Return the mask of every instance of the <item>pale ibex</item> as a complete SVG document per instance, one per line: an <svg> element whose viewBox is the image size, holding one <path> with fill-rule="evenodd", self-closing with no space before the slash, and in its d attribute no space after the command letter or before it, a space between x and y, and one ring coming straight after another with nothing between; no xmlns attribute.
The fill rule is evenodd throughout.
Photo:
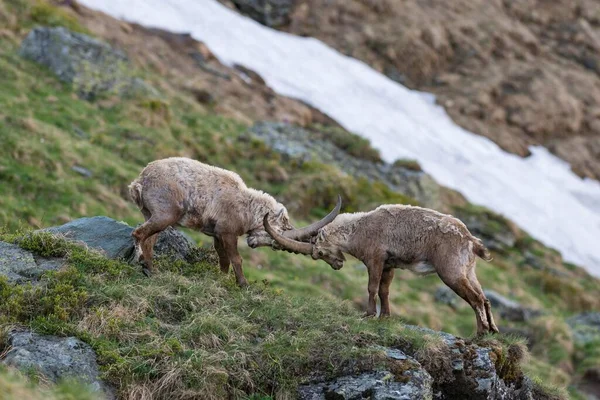
<svg viewBox="0 0 600 400"><path fill-rule="evenodd" d="M221 270L226 274L232 262L238 285L246 286L247 282L242 270L242 260L237 249L237 238L248 233L247 243L250 247L271 246L272 240L263 228L263 216L268 212L270 216L269 222L277 232L291 239L302 240L315 234L321 228L332 221L338 215L341 205L341 200L338 196L338 203L332 212L320 221L301 229L294 229L289 221L287 209L268 194L247 187L239 175L233 172L206 164L187 158L174 157L155 161L148 164L141 173L129 186L130 195L147 221L133 231L137 254L145 264L144 273L149 276L154 269L152 263L153 248L159 232L170 226L179 225L197 230L214 237L214 246L218 254Z"/></svg>
<svg viewBox="0 0 600 400"><path fill-rule="evenodd" d="M365 213L341 214L331 223L321 229L311 243L301 242L282 235L272 228L266 214L263 222L266 230L280 247L289 251L310 255L315 259L322 259L337 270L343 267L345 259L343 253L347 253L361 260L367 267L369 276L368 291L369 295L367 316L376 315L376 297L379 293L381 304L380 316L390 315L389 288L396 268L407 269L419 275L437 273L443 282L467 302L475 310L478 335L490 331L496 333L498 329L494 322L490 305L475 274L476 256L490 261L489 253L480 240L472 235L464 224L456 218L425 208L401 205L384 205Z"/></svg>

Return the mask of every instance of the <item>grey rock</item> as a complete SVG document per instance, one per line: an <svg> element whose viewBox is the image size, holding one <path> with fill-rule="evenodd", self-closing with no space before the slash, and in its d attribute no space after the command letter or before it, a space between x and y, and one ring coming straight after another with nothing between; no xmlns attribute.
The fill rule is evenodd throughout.
<svg viewBox="0 0 600 400"><path fill-rule="evenodd" d="M434 300L442 304L446 304L454 309L458 308L459 304L462 299L447 286L443 285L438 286L434 294Z"/></svg>
<svg viewBox="0 0 600 400"><path fill-rule="evenodd" d="M434 208L443 208L441 197L442 189L431 176L421 171L417 171L407 168L384 163L377 163L350 155L327 140L316 139L310 131L290 124L269 122L258 122L249 131L250 135L264 142L274 150L283 155L285 159L291 159L300 163L313 160L337 166L343 171L351 176L365 178L371 181L381 181L397 192L415 199L423 206Z"/></svg>
<svg viewBox="0 0 600 400"><path fill-rule="evenodd" d="M9 333L9 342L10 348L1 363L21 369L29 370L34 369L48 379L55 382L65 378L72 378L80 380L88 385L95 391L103 393L106 398L113 399L114 395L112 391L100 378L95 354L91 347L78 339L73 337L64 338L52 336L43 336L25 331L14 331Z"/></svg>
<svg viewBox="0 0 600 400"><path fill-rule="evenodd" d="M83 167L76 165L75 165L71 167L72 170L80 174L85 177L92 177L93 175L93 173L89 170Z"/></svg>
<svg viewBox="0 0 600 400"><path fill-rule="evenodd" d="M405 354L400 350L380 347L389 357L402 364L404 372L400 378L396 377L390 372L385 370L368 372L351 376L343 376L329 381L302 385L298 391L298 398L302 400L351 399L398 400L425 399L432 399L432 377L414 359Z"/></svg>
<svg viewBox="0 0 600 400"><path fill-rule="evenodd" d="M131 235L134 228L126 224L104 216L96 216L77 219L61 226L46 228L50 232L64 235L67 239L84 243L90 247L100 250L109 258L131 260L134 252L134 243ZM160 233L155 248L155 255L167 255L175 259L189 260L193 256L194 244L187 236L172 227Z"/></svg>
<svg viewBox="0 0 600 400"><path fill-rule="evenodd" d="M484 293L490 302L492 307L492 312L498 314L503 318L510 321L521 322L526 322L543 314L541 310L526 307L515 301L509 299L492 290L484 290ZM441 285L435 291L434 297L437 302L448 305L455 309L467 303L463 300L447 286Z"/></svg>
<svg viewBox="0 0 600 400"><path fill-rule="evenodd" d="M507 383L501 379L490 356L492 349L479 346L447 333L434 331L430 329L414 326L405 326L409 329L415 330L424 334L438 336L443 342L447 348L442 357L446 358L447 365L435 368L435 371L430 371L434 380L433 391L436 399L506 400L533 400L533 386L530 380L524 376L517 382ZM414 349L406 348L406 353L411 356L415 356Z"/></svg>
<svg viewBox="0 0 600 400"><path fill-rule="evenodd" d="M39 27L32 30L21 44L20 53L23 57L29 59L47 67L58 76L60 80L73 85L81 97L90 100L105 92L117 92L123 95L142 93L157 93L141 80L130 76L127 55L105 43L86 35L69 31L63 27Z"/></svg>
<svg viewBox="0 0 600 400"><path fill-rule="evenodd" d="M543 314L541 310L534 309L523 306L517 302L509 299L492 290L484 290L484 293L490 302L493 310L495 310L506 320L518 322L526 322Z"/></svg>
<svg viewBox="0 0 600 400"><path fill-rule="evenodd" d="M573 316L566 321L570 328L573 334L573 338L576 343L580 345L585 345L595 341L600 340L600 312L586 312Z"/></svg>
<svg viewBox="0 0 600 400"><path fill-rule="evenodd" d="M64 235L67 239L84 243L90 247L103 251L108 258L117 259L126 259L132 256L133 250L133 240L131 236L133 228L123 222L119 222L107 217L101 216L81 218L60 226L48 228L45 230L51 233Z"/></svg>
<svg viewBox="0 0 600 400"><path fill-rule="evenodd" d="M510 226L510 222L500 215L495 213L490 210L481 210L475 213L468 208L458 208L454 211L454 215L463 221L472 234L482 239L485 246L492 250L503 252L515 246L517 240L515 232Z"/></svg>
<svg viewBox="0 0 600 400"><path fill-rule="evenodd" d="M36 280L40 275L46 271L59 269L62 265L61 261L39 257L35 257L31 252L23 249L16 245L3 242L0 242L0 276L5 276L9 282L18 284Z"/></svg>
<svg viewBox="0 0 600 400"><path fill-rule="evenodd" d="M262 24L271 27L276 27L284 25L289 22L289 16L292 10L294 4L294 0L231 0L240 11L242 13Z"/></svg>

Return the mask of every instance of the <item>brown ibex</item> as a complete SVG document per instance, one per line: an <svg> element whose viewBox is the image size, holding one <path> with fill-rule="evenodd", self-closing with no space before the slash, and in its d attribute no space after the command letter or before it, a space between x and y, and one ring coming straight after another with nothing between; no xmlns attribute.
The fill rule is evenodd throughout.
<svg viewBox="0 0 600 400"><path fill-rule="evenodd" d="M237 249L237 238L248 233L247 242L250 247L267 246L271 245L272 239L263 229L263 216L268 212L270 216L269 221L274 230L291 239L302 240L314 234L338 215L341 205L341 198L332 212L320 221L301 229L294 229L290 223L286 208L269 194L247 187L239 175L231 171L212 166L188 158L175 157L150 162L129 186L130 197L140 209L146 221L132 232L136 247L136 254L145 264L144 273L149 276L154 270L152 263L153 249L158 233L170 226L179 225L200 231L214 238L214 246L218 254L221 270L226 274L232 262L238 285L246 286L247 282L242 270L242 260Z"/></svg>
<svg viewBox="0 0 600 400"><path fill-rule="evenodd" d="M376 315L376 296L379 295L381 306L380 316L390 315L389 290L396 268L407 269L419 275L437 273L444 283L468 303L475 310L478 335L490 331L496 333L498 329L494 322L490 305L475 274L476 256L490 261L489 253L480 240L472 235L464 224L456 218L425 208L401 205L383 205L370 212L341 214L331 223L319 230L318 234L308 243L283 236L273 229L266 215L263 222L266 230L280 247L289 251L310 255L315 259L323 259L336 271L343 267L345 259L343 253L347 253L361 260L367 267L369 276L368 291L369 295L367 316Z"/></svg>

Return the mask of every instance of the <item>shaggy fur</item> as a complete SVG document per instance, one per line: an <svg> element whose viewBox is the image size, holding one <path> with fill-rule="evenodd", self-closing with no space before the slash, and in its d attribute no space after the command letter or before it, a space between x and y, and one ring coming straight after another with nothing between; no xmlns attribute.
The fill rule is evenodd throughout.
<svg viewBox="0 0 600 400"><path fill-rule="evenodd" d="M269 221L279 233L293 228L289 221L287 210L271 196L263 192L248 188L238 174L224 169L204 164L188 158L168 158L149 163L135 180L129 185L130 197L140 209L147 221L132 232L138 254L146 264L145 273L149 274L153 270L152 261L152 251L158 233L172 225L178 225L197 230L214 237L214 246L219 255L221 270L227 273L232 262L238 284L242 286L248 285L242 270L242 262L237 249L237 237L248 234L247 243L252 247L271 245L271 240L263 228L263 216L268 212L271 216Z"/></svg>
<svg viewBox="0 0 600 400"><path fill-rule="evenodd" d="M381 302L381 316L390 315L389 296L389 288L393 278L395 268L406 269L421 275L437 273L444 283L471 305L476 314L478 334L498 331L492 316L490 305L483 292L475 274L476 256L490 260L489 254L480 240L472 235L464 224L454 217L432 210L419 207L400 205L383 205L372 211L364 213L341 214L331 223L320 230L311 246L297 241L295 251L310 253L314 259L323 259L335 269L341 269L345 260L344 253L349 254L364 262L368 269L369 279L368 289L369 299L367 315L376 315L376 298L378 294ZM280 241L276 232L272 232L275 240Z"/></svg>

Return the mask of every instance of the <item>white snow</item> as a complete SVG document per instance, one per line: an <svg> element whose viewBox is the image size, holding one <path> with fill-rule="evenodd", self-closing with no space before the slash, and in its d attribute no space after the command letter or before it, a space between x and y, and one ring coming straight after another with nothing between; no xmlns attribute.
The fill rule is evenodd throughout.
<svg viewBox="0 0 600 400"><path fill-rule="evenodd" d="M258 72L276 92L306 101L334 118L348 129L369 139L388 162L400 158L414 158L440 183L463 193L471 202L486 206L510 218L536 238L562 252L566 260L583 265L594 275L600 276L600 182L581 179L570 171L568 164L555 157L542 147L531 147L533 155L524 159L505 152L488 139L471 133L454 124L441 107L437 106L432 95L409 90L375 71L360 61L344 56L315 39L297 37L267 28L230 10L213 0L79 0L83 4L122 19L175 32L188 33L207 44L221 62L229 65L238 63Z"/></svg>

